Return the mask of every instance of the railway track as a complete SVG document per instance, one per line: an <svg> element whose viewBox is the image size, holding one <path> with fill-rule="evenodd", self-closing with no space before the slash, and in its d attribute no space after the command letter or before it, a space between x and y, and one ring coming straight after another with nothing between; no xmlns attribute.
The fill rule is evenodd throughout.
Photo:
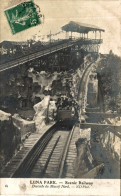
<svg viewBox="0 0 121 196"><path fill-rule="evenodd" d="M25 55L21 57L16 58L15 60L11 60L10 62L5 62L7 63L0 64L0 72L4 71L11 68L18 66L25 63L36 59L47 55L61 50L66 48L71 47L77 42L79 42L77 41L81 39L76 39L78 40L68 40L67 42L63 43L58 43L58 44L54 46L50 46L47 48L40 50L42 51L37 51L27 55Z"/></svg>
<svg viewBox="0 0 121 196"><path fill-rule="evenodd" d="M56 177L56 178L65 176L64 171L65 162L70 142L74 131L74 127L70 127L63 125L59 123L57 123L44 133L43 136L38 139L33 146L26 154L26 150L28 149L24 149L24 151L20 152L18 156L17 155L16 160L13 160L9 165L3 172L2 177L6 177L6 173L8 176L8 172L11 175L7 177L16 178L25 178L30 177L28 178L35 177L52 177L50 178ZM25 157L21 160L22 153L25 153ZM30 142L28 145L24 147L26 148L30 145L31 146ZM16 166L16 162L19 162L18 166Z"/></svg>
<svg viewBox="0 0 121 196"><path fill-rule="evenodd" d="M33 137L27 145L25 145L24 149L18 153L18 156L14 159L13 160L3 172L1 176L4 177L20 178L24 177L47 177L51 178L53 177L55 178L68 177L69 173L69 171L66 176L65 165L68 153L69 145L70 145L74 130L74 127L68 127L68 122L66 126L64 124L56 123L56 124L46 131L39 140L39 136L38 134L35 138L36 142L32 142L34 141L34 135ZM81 89L83 94L84 83L87 78L90 71L93 65L93 63L91 63L86 69L83 75L81 82L80 88ZM71 153L74 159L76 155L75 152ZM70 155L69 157L69 161L71 159ZM31 148L28 150L29 145ZM25 155L23 158L23 154ZM73 146L75 145L74 143ZM15 164L18 163L20 164Z"/></svg>
<svg viewBox="0 0 121 196"><path fill-rule="evenodd" d="M84 110L85 110L86 104L85 98L87 95L87 90L88 80L89 74L93 68L96 61L96 60L92 62L85 68L85 69L82 75L82 76L79 87L78 91L77 100L80 106L81 111Z"/></svg>
<svg viewBox="0 0 121 196"><path fill-rule="evenodd" d="M67 127L61 128L63 127L59 128L58 128L52 139L51 139L43 152L37 161L28 177L39 177L56 178L60 177L58 178L64 177L65 174L64 167L67 153L71 138L73 134L74 129L68 129Z"/></svg>

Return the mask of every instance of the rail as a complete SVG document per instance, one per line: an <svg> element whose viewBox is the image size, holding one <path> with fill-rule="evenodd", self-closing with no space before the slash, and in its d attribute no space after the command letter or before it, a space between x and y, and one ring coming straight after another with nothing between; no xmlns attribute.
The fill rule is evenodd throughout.
<svg viewBox="0 0 121 196"><path fill-rule="evenodd" d="M26 55L18 58L7 63L0 64L0 72L4 71L4 70L18 66L22 64L33 60L37 58L39 58L43 56L47 56L45 55L53 53L55 52L72 46L80 41L82 44L87 42L90 43L94 44L98 44L102 42L102 40L95 40L97 39L93 40L84 38L80 38L73 40L71 39L67 41L67 39L65 43L57 43L59 44L48 46L50 47L46 49L46 48L40 51L37 51L31 54Z"/></svg>
<svg viewBox="0 0 121 196"><path fill-rule="evenodd" d="M92 62L87 66L86 67L84 70L83 74L82 75L82 79L81 77L79 88L77 97L77 101L79 101L79 99L81 88L82 82L84 78L87 71L91 66L92 65L96 62L96 60Z"/></svg>
<svg viewBox="0 0 121 196"><path fill-rule="evenodd" d="M70 47L74 44L70 43L70 44L67 43L65 44L63 44L58 46L52 47L48 49L43 50L39 52L34 53L20 58L15 61L11 61L11 62L0 65L0 72L4 71L4 70L18 66L22 64L33 60L40 57L45 56L48 54L50 54L65 48Z"/></svg>
<svg viewBox="0 0 121 196"><path fill-rule="evenodd" d="M30 177L30 174L34 166L41 155L45 148L48 144L50 140L53 136L56 131L58 131L59 127L60 127L58 122L54 124L37 142L21 161L20 163L14 172L10 177L14 178L27 177L25 178ZM57 173L57 177L63 177L63 172L65 164L66 158L68 151L68 150L72 136L74 131L75 125L74 125L69 134L66 141L65 146L64 145L61 155L60 153L61 157L60 156L58 166ZM57 145L59 141L61 136L59 136L56 140L49 154L46 162L43 168L39 174L40 177L44 177L46 170L48 166L50 160ZM69 128L67 131L69 132ZM61 147L62 149L62 146Z"/></svg>
<svg viewBox="0 0 121 196"><path fill-rule="evenodd" d="M45 173L49 162L54 151L59 141L60 137L61 136L59 136L56 141L50 153L45 165L40 175L42 177L43 177Z"/></svg>
<svg viewBox="0 0 121 196"><path fill-rule="evenodd" d="M67 144L66 144L64 149L62 155L59 167L60 169L58 177L60 178L64 176L64 175L63 171L64 173L64 168L67 155L69 147L71 140L72 137L74 132L75 126L76 125L74 125L71 131L67 140Z"/></svg>
<svg viewBox="0 0 121 196"><path fill-rule="evenodd" d="M52 127L48 129L48 130L37 142L21 161L20 163L13 174L10 176L11 178L24 177L28 177L32 167L33 167L34 163L36 162L38 158L41 154L51 138L52 138L53 135L56 130L57 126L57 123L55 123Z"/></svg>

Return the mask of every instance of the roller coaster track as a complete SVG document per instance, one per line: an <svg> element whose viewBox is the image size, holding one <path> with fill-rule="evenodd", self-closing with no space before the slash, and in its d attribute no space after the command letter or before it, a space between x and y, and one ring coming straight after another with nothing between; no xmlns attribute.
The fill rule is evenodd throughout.
<svg viewBox="0 0 121 196"><path fill-rule="evenodd" d="M23 159L21 159L18 155L18 161L20 162L16 169L14 171L9 177L13 178L28 177L61 177L65 174L63 174L66 157L71 139L74 131L74 127L69 128L69 127L61 125L60 123L56 123L49 129L48 129L46 133L39 139L37 141L30 150L27 154L26 153ZM13 161L3 172L2 177L6 177L7 173L12 170L12 166L14 169L16 166L16 162ZM33 140L34 142L34 137Z"/></svg>
<svg viewBox="0 0 121 196"><path fill-rule="evenodd" d="M87 66L85 67L87 68L85 68L80 81L79 89L78 90L77 101L80 102L81 107L81 111L83 107L84 109L84 103L85 91L88 79L89 74L94 65L94 64L96 61L96 60L92 62Z"/></svg>
<svg viewBox="0 0 121 196"><path fill-rule="evenodd" d="M70 128L68 124L66 126L61 123L62 122L57 122L50 128L35 142L35 138L33 137L30 142L34 144L30 150L26 153L26 149L24 149L24 156L21 161L21 152L19 157L19 154L18 157L9 164L7 168L6 167L1 175L1 177L21 178L24 177L53 177L60 178L66 176L65 169L64 169L68 151L69 149L70 143L73 136L75 125ZM92 67L94 62L88 65L84 70L80 84L79 91L83 90L84 86L85 78L87 78ZM20 164L16 165L16 163L17 162ZM9 174L10 172L10 176L6 176ZM79 96L78 94L78 98L79 100Z"/></svg>
<svg viewBox="0 0 121 196"><path fill-rule="evenodd" d="M14 60L7 63L1 64L0 67L0 72L4 71L4 70L12 68L20 65L33 60L53 53L69 47L73 46L76 41L69 41L65 43L57 44L56 46L52 46L46 49L40 50L42 51L34 52L31 54L21 57L18 58Z"/></svg>
<svg viewBox="0 0 121 196"><path fill-rule="evenodd" d="M33 60L47 55L50 54L51 54L58 51L71 47L77 43L81 43L82 45L85 44L98 44L102 43L102 40L98 39L96 40L86 39L78 38L78 39L65 41L65 43L58 43L55 45L51 45L47 47L49 48L44 48L39 50L41 51L35 51L30 54L22 56L3 64L0 64L0 72L4 71L8 69L13 68L20 65Z"/></svg>

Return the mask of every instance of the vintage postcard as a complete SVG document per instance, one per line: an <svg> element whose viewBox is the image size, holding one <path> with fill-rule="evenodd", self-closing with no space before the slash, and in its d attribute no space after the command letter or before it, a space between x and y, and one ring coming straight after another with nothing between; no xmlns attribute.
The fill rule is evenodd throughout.
<svg viewBox="0 0 121 196"><path fill-rule="evenodd" d="M20 195L43 195L92 196L120 196L120 159L121 123L121 0L6 0L1 2L0 11L0 78L0 192L2 196L9 195L13 196Z"/></svg>

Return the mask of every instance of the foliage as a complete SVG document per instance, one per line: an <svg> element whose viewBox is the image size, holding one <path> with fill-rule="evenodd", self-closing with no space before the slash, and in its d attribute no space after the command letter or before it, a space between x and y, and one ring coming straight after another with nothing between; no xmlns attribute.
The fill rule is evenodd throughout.
<svg viewBox="0 0 121 196"><path fill-rule="evenodd" d="M120 95L121 93L121 58L116 55L115 56L111 50L110 53L107 55L102 55L98 63L98 67L97 72L99 76L100 81L103 87L103 91L106 102L108 105L108 109L114 110L118 110L119 106L120 105L121 105Z"/></svg>

